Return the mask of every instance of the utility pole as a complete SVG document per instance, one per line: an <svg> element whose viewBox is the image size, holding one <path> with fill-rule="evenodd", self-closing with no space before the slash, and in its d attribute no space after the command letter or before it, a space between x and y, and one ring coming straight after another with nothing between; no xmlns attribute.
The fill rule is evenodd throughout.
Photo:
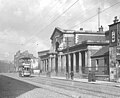
<svg viewBox="0 0 120 98"><path fill-rule="evenodd" d="M100 6L98 9L98 31L100 27Z"/></svg>

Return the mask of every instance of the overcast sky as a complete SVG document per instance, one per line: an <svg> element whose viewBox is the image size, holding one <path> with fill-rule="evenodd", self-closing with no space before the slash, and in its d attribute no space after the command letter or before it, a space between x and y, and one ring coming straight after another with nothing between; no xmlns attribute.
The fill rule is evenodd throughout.
<svg viewBox="0 0 120 98"><path fill-rule="evenodd" d="M82 27L83 29L97 31L98 25L97 21L98 17L99 16L96 16L90 19L89 18L97 14L98 12L98 7L100 7L102 13L100 14L101 24L104 28L104 30L108 30L108 25L112 23L113 23L114 16L120 16L119 12L120 10L120 3L114 6L111 5L113 5L120 1L120 0L80 0L73 5L69 10L63 14L62 13L72 5L76 0L0 0L0 59L5 60L13 60L14 55L18 50L25 51L23 50L28 50L29 52L34 54L34 56L37 56L37 52L45 49L50 49L50 37L52 34L55 27L59 27L63 29L75 29L77 30ZM56 20L56 21L53 20L57 19ZM102 11L105 10L104 12Z"/></svg>

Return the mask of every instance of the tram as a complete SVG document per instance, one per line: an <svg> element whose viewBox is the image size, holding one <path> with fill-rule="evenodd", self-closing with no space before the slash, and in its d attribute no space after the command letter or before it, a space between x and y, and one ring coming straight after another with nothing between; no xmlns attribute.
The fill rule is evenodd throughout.
<svg viewBox="0 0 120 98"><path fill-rule="evenodd" d="M24 57L20 59L19 72L19 76L22 77L27 76L31 76L31 58Z"/></svg>

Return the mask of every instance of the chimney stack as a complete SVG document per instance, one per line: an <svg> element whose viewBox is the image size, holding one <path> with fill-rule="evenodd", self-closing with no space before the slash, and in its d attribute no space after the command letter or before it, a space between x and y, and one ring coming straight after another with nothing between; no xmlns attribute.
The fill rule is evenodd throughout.
<svg viewBox="0 0 120 98"><path fill-rule="evenodd" d="M100 28L99 26L99 32L103 32L103 28L102 24Z"/></svg>
<svg viewBox="0 0 120 98"><path fill-rule="evenodd" d="M115 16L113 22L116 23L120 20L116 18L118 17L117 16Z"/></svg>
<svg viewBox="0 0 120 98"><path fill-rule="evenodd" d="M80 28L80 31L83 31L83 28Z"/></svg>

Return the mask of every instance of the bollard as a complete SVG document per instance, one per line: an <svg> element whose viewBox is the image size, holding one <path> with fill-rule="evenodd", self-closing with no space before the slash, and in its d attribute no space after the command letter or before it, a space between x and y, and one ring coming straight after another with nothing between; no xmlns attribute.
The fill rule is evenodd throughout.
<svg viewBox="0 0 120 98"><path fill-rule="evenodd" d="M92 80L92 75L91 71L89 71L88 76L88 82L91 82Z"/></svg>

